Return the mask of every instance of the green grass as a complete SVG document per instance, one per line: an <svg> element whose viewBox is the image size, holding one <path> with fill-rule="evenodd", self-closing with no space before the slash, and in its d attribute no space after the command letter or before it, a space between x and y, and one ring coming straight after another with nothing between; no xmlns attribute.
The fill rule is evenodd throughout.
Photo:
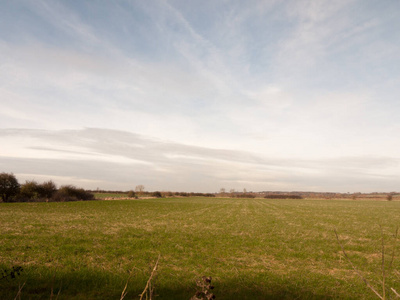
<svg viewBox="0 0 400 300"><path fill-rule="evenodd" d="M350 258L362 273L380 291L381 239L381 224L388 254L387 265L390 259L389 253L393 245L393 235L400 222L400 201L284 200L247 199L170 198L162 199L72 202L64 203L0 203L0 269L23 266L24 272L14 280L0 280L0 299L15 299L19 284L25 283L21 299L50 299L50 292L53 287L55 294L61 288L59 299L119 299L130 272L134 273L128 285L126 299L138 299L137 295L141 293L150 274L152 266L161 253L156 284L157 299L189 299L196 291L195 279L204 275L212 276L217 299L375 299L374 295L359 278L345 259L336 240L334 232L335 227ZM400 291L400 279L388 274L387 285ZM400 258L395 257L394 269L400 270Z"/></svg>

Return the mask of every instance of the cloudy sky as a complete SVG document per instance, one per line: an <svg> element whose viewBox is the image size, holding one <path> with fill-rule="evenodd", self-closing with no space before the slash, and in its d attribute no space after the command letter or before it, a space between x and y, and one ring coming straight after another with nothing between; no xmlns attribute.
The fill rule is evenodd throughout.
<svg viewBox="0 0 400 300"><path fill-rule="evenodd" d="M108 1L6 0L1 2L0 17L0 171L14 173L21 182L34 179L40 182L51 179L60 185L70 183L81 187L128 190L141 183L150 191L159 190L216 192L221 188L241 190L323 191L346 192L400 191L400 2L396 0L288 0L252 1L200 0Z"/></svg>

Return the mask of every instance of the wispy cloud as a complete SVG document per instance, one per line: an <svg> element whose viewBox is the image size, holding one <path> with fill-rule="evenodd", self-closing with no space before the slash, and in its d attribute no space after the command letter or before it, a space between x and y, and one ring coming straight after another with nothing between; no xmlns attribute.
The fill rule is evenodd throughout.
<svg viewBox="0 0 400 300"><path fill-rule="evenodd" d="M218 190L221 185L236 187L245 183L254 190L272 188L283 189L354 190L371 189L389 188L397 174L400 123L396 120L399 113L400 75L399 67L400 35L395 29L399 24L399 4L392 1L379 4L357 0L345 1L250 1L245 4L239 1L156 1L152 2L120 1L97 4L90 1L23 1L5 2L0 13L0 89L1 166L17 173L43 175L37 166L41 163L52 165L47 171L50 175L72 177L72 169L66 173L53 171L67 161L76 167L77 179L95 183L95 174L86 170L94 168L99 172L103 163L110 170L124 169L128 173L124 180L113 172L100 178L120 186L127 186L129 180L142 181L155 188Z"/></svg>
<svg viewBox="0 0 400 300"><path fill-rule="evenodd" d="M91 187L99 184L98 180L109 186L117 185L128 189L134 184L145 183L149 188L182 189L181 182L199 191L216 191L223 186L240 189L247 183L245 187L259 190L274 188L286 190L302 190L312 187L317 190L329 189L329 182L323 183L320 178L329 178L342 184L342 188L337 184L331 189L343 191L345 187L352 191L356 190L357 184L352 188L350 182L358 183L362 179L367 182L386 179L393 184L397 176L400 159L388 157L345 157L334 159L299 160L295 159L265 157L248 152L192 146L154 139L128 132L104 129L89 128L82 130L67 130L57 131L39 130L5 129L0 131L0 139L7 144L17 140L28 139L26 145L21 145L19 153L13 156L0 152L0 165L3 170L12 171L18 174L30 174L34 177L41 174L69 177L73 177ZM378 186L373 184L371 190ZM85 183L89 179L92 183Z"/></svg>

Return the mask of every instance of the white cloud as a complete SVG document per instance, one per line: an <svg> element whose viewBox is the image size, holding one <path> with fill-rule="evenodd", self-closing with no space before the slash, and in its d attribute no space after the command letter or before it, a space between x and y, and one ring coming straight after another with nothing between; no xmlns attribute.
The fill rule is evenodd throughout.
<svg viewBox="0 0 400 300"><path fill-rule="evenodd" d="M398 101L400 76L397 66L399 62L400 34L392 29L398 25L398 10L393 9L396 4L386 3L375 7L360 1L251 1L245 5L241 3L206 1L189 3L179 1L108 3L101 9L90 1L76 3L63 1L53 2L43 0L35 2L10 2L5 5L0 17L7 30L0 30L0 128L41 128L47 133L41 136L35 130L12 138L2 136L8 143L0 149L4 166L11 166L7 159L18 160L21 173L30 174L22 165L25 158L34 169L39 161L53 164L50 173L66 161L87 161L91 168L97 159L111 168L138 166L149 184L163 186L166 174L174 174L179 189L185 183L195 188L195 181L215 187L223 182L242 183L253 181L253 189L262 188L262 181L281 188L287 187L340 188L343 170L325 162L349 156L351 161L366 157L369 162L381 157L395 163L397 158L400 105ZM365 168L347 168L350 174L343 177L354 183L356 174L367 182L375 175L390 179L397 174L396 167L386 166L381 170L372 163ZM95 174L78 169L80 179L96 180ZM111 132L106 130L80 130L86 127L115 129ZM72 177L72 167L67 173L53 175ZM158 142L145 141L145 136L155 138ZM120 131L141 133L137 137ZM77 140L70 139L69 134L77 134ZM128 171L135 179L140 173ZM101 180L113 179L104 175ZM115 136L113 149L111 135ZM121 142L129 137L130 143Z"/></svg>
<svg viewBox="0 0 400 300"><path fill-rule="evenodd" d="M5 147L0 153L0 167L5 171L12 172L25 178L27 174L38 174L33 179L40 178L44 175L57 177L75 178L72 183L84 185L93 189L100 182L107 182L109 187L116 186L126 189L132 188L132 182L141 182L154 189L184 190L188 191L190 187L197 191L209 192L218 191L220 187L240 189L244 187L255 190L264 190L274 188L285 190L307 190L309 186L320 191L328 189L336 191L346 191L351 188L352 181L358 189L358 183L363 180L371 185L363 190L370 191L378 188L381 181L388 180L387 186L394 190L396 185L391 185L399 175L398 167L400 158L384 156L344 157L305 160L300 159L272 157L247 152L191 146L155 139L147 138L141 135L120 131L101 129L93 129L60 131L12 129L0 131L1 144L11 144L19 150L12 155ZM338 183L331 185L329 180L324 182L328 178ZM372 183L376 178L378 183Z"/></svg>

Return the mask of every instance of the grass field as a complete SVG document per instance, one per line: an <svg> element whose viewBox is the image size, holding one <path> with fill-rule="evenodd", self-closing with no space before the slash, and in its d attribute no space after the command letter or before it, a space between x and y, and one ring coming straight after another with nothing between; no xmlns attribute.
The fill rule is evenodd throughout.
<svg viewBox="0 0 400 300"><path fill-rule="evenodd" d="M22 290L21 299L50 299L51 289L56 294L60 291L59 299L119 299L130 273L126 299L137 299L146 284L151 268L160 254L158 274L155 280L157 299L189 299L196 291L195 279L203 275L212 276L217 299L377 299L352 269L338 245L334 232L335 227L347 253L362 274L381 292L381 225L384 238L387 294L390 286L400 291L400 279L388 270L395 241L393 236L400 221L400 201L292 200L191 198L160 199L73 202L65 203L0 203L0 269L22 266L25 270L14 280L0 280L0 299L15 299L19 285L25 284ZM400 270L400 257L396 255L392 269Z"/></svg>

